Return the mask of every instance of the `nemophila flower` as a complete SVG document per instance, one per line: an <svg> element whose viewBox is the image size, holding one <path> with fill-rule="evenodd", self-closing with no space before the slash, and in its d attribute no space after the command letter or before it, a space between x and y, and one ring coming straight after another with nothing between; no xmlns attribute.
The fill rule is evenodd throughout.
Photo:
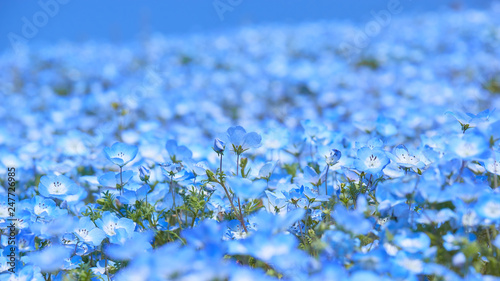
<svg viewBox="0 0 500 281"><path fill-rule="evenodd" d="M106 238L104 231L96 227L89 217L81 217L77 226L74 231L75 235L78 237L79 241L87 243L93 246L98 246L101 244L102 240Z"/></svg>
<svg viewBox="0 0 500 281"><path fill-rule="evenodd" d="M45 197L50 197L58 199L64 200L70 195L75 195L78 191L78 186L71 179L64 175L60 175L58 176L43 176L40 178L40 182L38 186L38 190L41 195Z"/></svg>
<svg viewBox="0 0 500 281"><path fill-rule="evenodd" d="M450 151L459 157L465 160L480 160L485 157L481 154L486 153L489 148L489 144L486 138L482 134L475 132L477 133L469 133L453 138L450 143Z"/></svg>
<svg viewBox="0 0 500 281"><path fill-rule="evenodd" d="M384 169L386 165L388 165L390 161L386 154L386 152L381 149L376 148L372 149L368 147L362 147L357 152L357 156L358 158L354 161L354 165L357 170L364 172L367 174L376 174L380 172Z"/></svg>
<svg viewBox="0 0 500 281"><path fill-rule="evenodd" d="M35 234L33 233L20 231L17 236L17 240L18 250L21 252L27 252L35 250ZM5 243L4 247L8 247L8 243ZM3 239L3 237L7 238L7 236L2 236Z"/></svg>
<svg viewBox="0 0 500 281"><path fill-rule="evenodd" d="M102 214L101 218L95 221L96 225L105 232L106 236L109 238L111 243L122 244L122 242L128 239L133 235L135 228L135 223L131 219L125 218L119 218L114 214L107 211Z"/></svg>
<svg viewBox="0 0 500 281"><path fill-rule="evenodd" d="M182 166L180 164L169 162L165 162L167 163L161 163L160 165L162 169L163 174L169 178L173 175L174 175L178 173L182 170Z"/></svg>
<svg viewBox="0 0 500 281"><path fill-rule="evenodd" d="M185 165L187 170L193 173L196 177L202 175L206 175L206 171L208 168L208 166L206 162L204 161L200 161L198 162L193 160L189 160L184 162Z"/></svg>
<svg viewBox="0 0 500 281"><path fill-rule="evenodd" d="M332 215L339 227L340 227L357 235L360 234L367 234L372 228L372 224L366 218L365 220L364 214L356 210L352 211L346 210L344 206L337 206L335 210Z"/></svg>
<svg viewBox="0 0 500 281"><path fill-rule="evenodd" d="M422 233L411 233L403 232L403 233L396 235L394 239L395 244L400 247L404 250L409 253L414 253L426 251L430 247L431 243L430 238L426 234Z"/></svg>
<svg viewBox="0 0 500 281"><path fill-rule="evenodd" d="M483 219L488 219L494 221L500 221L500 194L485 194L479 198L474 208L475 212Z"/></svg>
<svg viewBox="0 0 500 281"><path fill-rule="evenodd" d="M423 162L421 162L419 158L416 156L409 153L407 149L404 145L400 144L394 148L392 153L388 153L389 158L398 165L403 168L410 168L414 170L415 172L420 173L420 169L421 169L425 166Z"/></svg>
<svg viewBox="0 0 500 281"><path fill-rule="evenodd" d="M396 121L394 119L385 117L380 115L377 119L376 124L376 129L377 131L381 136L388 137L395 135L398 131L396 126L395 125Z"/></svg>
<svg viewBox="0 0 500 281"><path fill-rule="evenodd" d="M137 200L142 200L146 198L146 196L151 189L151 187L147 184L143 184L143 185L135 183L130 183L124 186L124 192L120 195L116 196L122 204L130 204L134 205Z"/></svg>
<svg viewBox="0 0 500 281"><path fill-rule="evenodd" d="M108 172L103 175L98 177L98 181L101 186L108 188L120 188L121 184L125 185L131 180L135 173L130 170L126 170L128 171L118 172L119 173L113 172Z"/></svg>
<svg viewBox="0 0 500 281"><path fill-rule="evenodd" d="M217 154L222 153L225 149L225 142L224 142L218 138L217 137L214 141L213 149Z"/></svg>
<svg viewBox="0 0 500 281"><path fill-rule="evenodd" d="M143 254L153 248L152 247L150 241L154 238L154 233L150 231L145 232L134 232L132 236L120 245L114 244L108 245L105 249L105 253L110 257L115 260L123 261L126 260L130 260L141 254Z"/></svg>
<svg viewBox="0 0 500 281"><path fill-rule="evenodd" d="M496 175L500 175L500 153L496 151L494 151L491 155L484 163L485 169L489 172Z"/></svg>
<svg viewBox="0 0 500 281"><path fill-rule="evenodd" d="M260 198L267 186L266 181L262 180L257 180L253 181L249 179L235 176L236 177L228 177L226 180L227 184L236 195L238 197L241 199Z"/></svg>
<svg viewBox="0 0 500 281"><path fill-rule="evenodd" d="M279 192L274 193L274 192L269 191L265 191L267 198L263 200L263 204L267 211L273 214L284 213L288 212L287 211L287 199L283 193Z"/></svg>
<svg viewBox="0 0 500 281"><path fill-rule="evenodd" d="M227 133L228 138L230 142L233 146L235 153L240 154L247 150L251 148L255 148L260 146L262 138L258 133L254 132L247 133L245 129L240 126L236 126L228 128Z"/></svg>
<svg viewBox="0 0 500 281"><path fill-rule="evenodd" d="M93 274L100 275L102 279L106 279L106 271L108 271L113 267L114 267L116 263L114 261L110 260L99 260L96 264L96 266L91 268ZM107 263L107 268L106 266Z"/></svg>
<svg viewBox="0 0 500 281"><path fill-rule="evenodd" d="M260 168L258 176L259 176L259 178L269 179L275 168L277 163L276 161L272 161L266 163Z"/></svg>
<svg viewBox="0 0 500 281"><path fill-rule="evenodd" d="M38 221L39 219L43 219L49 220L55 217L57 217L67 213L67 210L61 210L57 205L54 200L45 198L40 196L35 196L32 200L32 209L31 211L34 217L31 221Z"/></svg>
<svg viewBox="0 0 500 281"><path fill-rule="evenodd" d="M444 113L452 116L460 123L463 133L469 129L469 128L473 128L477 126L478 124L479 123L488 120L489 116L496 110L487 109L477 114L474 114L469 112L457 111L453 111L455 112L449 111L448 111Z"/></svg>
<svg viewBox="0 0 500 281"><path fill-rule="evenodd" d="M30 253L29 255L29 263L30 263L38 267L44 272L53 272L63 267L66 259L69 259L71 254L71 249L58 245L51 245L39 251Z"/></svg>
<svg viewBox="0 0 500 281"><path fill-rule="evenodd" d="M147 182L149 180L150 176L150 170L145 166L141 165L139 168L139 176L141 180Z"/></svg>
<svg viewBox="0 0 500 281"><path fill-rule="evenodd" d="M335 149L332 149L329 154L330 155L325 156L327 165L332 166L338 163L342 155L342 154L339 150Z"/></svg>
<svg viewBox="0 0 500 281"><path fill-rule="evenodd" d="M190 149L183 145L179 146L175 140L168 140L166 144L166 148L169 154L171 161L175 163L182 162L184 161L192 158L192 152Z"/></svg>
<svg viewBox="0 0 500 281"><path fill-rule="evenodd" d="M112 162L120 167L123 167L135 158L138 152L138 147L134 145L125 144L125 143L116 142L110 147L105 147L104 150L106 157Z"/></svg>

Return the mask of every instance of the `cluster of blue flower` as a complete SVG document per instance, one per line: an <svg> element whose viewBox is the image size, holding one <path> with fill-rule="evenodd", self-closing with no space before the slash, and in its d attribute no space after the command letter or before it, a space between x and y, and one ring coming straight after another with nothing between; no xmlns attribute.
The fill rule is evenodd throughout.
<svg viewBox="0 0 500 281"><path fill-rule="evenodd" d="M1 234L0 280L431 280L500 280L500 117L494 107L500 107L500 10L495 6L489 11L464 11L397 19L359 55L346 62L334 47L351 28L339 24L319 23L292 26L246 28L232 33L174 38L154 37L136 46L96 44L61 44L13 57L4 54L0 59L1 119L4 125L0 130L0 225L4 230L9 221L7 167L17 168L16 236L18 257L16 278L8 270L7 234Z"/></svg>

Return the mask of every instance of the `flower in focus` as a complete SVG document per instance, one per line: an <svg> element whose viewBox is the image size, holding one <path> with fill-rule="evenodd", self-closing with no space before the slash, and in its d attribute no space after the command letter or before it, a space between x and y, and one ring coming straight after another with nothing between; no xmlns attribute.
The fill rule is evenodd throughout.
<svg viewBox="0 0 500 281"><path fill-rule="evenodd" d="M69 196L78 193L78 186L71 179L64 175L57 176L42 176L39 184L38 189L41 195L45 197L50 197L58 199L65 200Z"/></svg>
<svg viewBox="0 0 500 281"><path fill-rule="evenodd" d="M385 152L381 149L377 148L371 149L368 147L362 147L357 151L357 155L358 159L355 160L354 163L356 169L364 172L367 174L376 174L380 172L388 165L390 161Z"/></svg>
<svg viewBox="0 0 500 281"><path fill-rule="evenodd" d="M110 147L105 147L104 150L106 157L112 162L120 167L123 167L135 158L138 152L138 147L134 145L125 144L125 143L116 142Z"/></svg>
<svg viewBox="0 0 500 281"><path fill-rule="evenodd" d="M225 149L225 142L224 142L218 138L217 137L214 141L213 149L217 154L222 153Z"/></svg>

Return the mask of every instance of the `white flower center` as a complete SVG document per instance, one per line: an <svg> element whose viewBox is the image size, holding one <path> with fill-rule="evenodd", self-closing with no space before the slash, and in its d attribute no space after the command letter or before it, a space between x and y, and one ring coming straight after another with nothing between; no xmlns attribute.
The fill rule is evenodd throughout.
<svg viewBox="0 0 500 281"><path fill-rule="evenodd" d="M88 236L89 232L87 229L78 229L77 232L81 237L85 239Z"/></svg>
<svg viewBox="0 0 500 281"><path fill-rule="evenodd" d="M485 213L488 217L496 219L496 218L500 218L500 203L491 201L489 201L484 207L484 211Z"/></svg>
<svg viewBox="0 0 500 281"><path fill-rule="evenodd" d="M34 211L37 216L48 210L47 206L45 205L47 204L42 203L38 203L36 206L35 204Z"/></svg>
<svg viewBox="0 0 500 281"><path fill-rule="evenodd" d="M48 190L50 194L60 195L65 194L67 190L67 186L58 181L54 181L49 187Z"/></svg>
<svg viewBox="0 0 500 281"><path fill-rule="evenodd" d="M457 154L461 157L469 157L478 154L478 148L476 144L464 142L458 148Z"/></svg>
<svg viewBox="0 0 500 281"><path fill-rule="evenodd" d="M379 167L381 163L379 158L376 156L374 156L373 154L365 160L365 165L369 168L374 168Z"/></svg>
<svg viewBox="0 0 500 281"><path fill-rule="evenodd" d="M110 222L109 224L105 226L103 230L109 235L112 236L116 235L115 228L116 230L117 224L118 223Z"/></svg>

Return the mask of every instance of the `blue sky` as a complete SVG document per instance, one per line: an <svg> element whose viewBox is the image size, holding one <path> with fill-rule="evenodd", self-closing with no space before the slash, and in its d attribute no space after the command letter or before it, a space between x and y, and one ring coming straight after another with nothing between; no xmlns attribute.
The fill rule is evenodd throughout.
<svg viewBox="0 0 500 281"><path fill-rule="evenodd" d="M203 32L237 28L242 25L268 23L292 23L319 20L346 20L360 23L371 20L371 12L386 9L389 2L398 0L371 1L366 0L352 1L330 0L243 0L173 1L145 0L141 1L127 0L116 1L82 0L41 0L37 1L0 1L0 52L10 47L10 36L24 39L29 46L44 42L57 42L61 40L67 40L79 42L91 39L100 41L129 42L138 39L141 33L150 32L159 32L176 35L195 32ZM464 7L487 7L490 1L486 0L467 1L399 0L403 8L402 16L428 11L438 11L444 7L459 3ZM214 6L215 1L228 5L231 10L218 14ZM57 7L49 5L52 16L45 11L40 3L56 3ZM29 29L26 25L33 24L36 19L41 27L33 26L37 30ZM26 33L33 38L27 38L23 34L23 27ZM69 2L63 4L56 1Z"/></svg>

